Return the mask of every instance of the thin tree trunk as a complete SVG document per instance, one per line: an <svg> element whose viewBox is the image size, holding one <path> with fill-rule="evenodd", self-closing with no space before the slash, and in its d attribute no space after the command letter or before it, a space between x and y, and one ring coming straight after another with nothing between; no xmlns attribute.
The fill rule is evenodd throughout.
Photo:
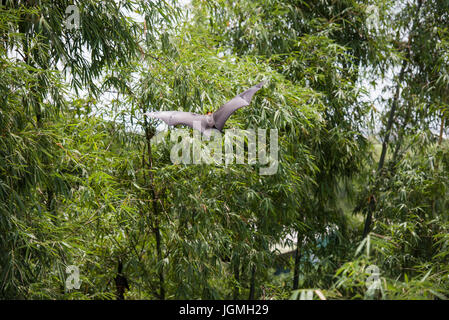
<svg viewBox="0 0 449 320"><path fill-rule="evenodd" d="M116 299L119 300L124 300L124 296L126 289L129 290L129 287L128 282L126 277L122 272L123 265L121 261L122 260L119 260L118 265L117 275L114 280L115 280L116 288Z"/></svg>
<svg viewBox="0 0 449 320"><path fill-rule="evenodd" d="M255 292L255 286L256 272L256 268L254 265L251 270L250 288L249 293L249 300L254 300Z"/></svg>
<svg viewBox="0 0 449 320"><path fill-rule="evenodd" d="M438 144L441 145L443 139L443 135L445 123L445 116L444 112L441 119L440 132L439 137Z"/></svg>
<svg viewBox="0 0 449 320"><path fill-rule="evenodd" d="M387 152L388 144L390 136L391 131L393 124L396 111L399 101L401 83L403 79L407 63L407 59L403 59L398 81L396 85L396 89L386 128L386 131L384 139L382 143L382 149L381 154L378 165L377 172L378 177L383 169ZM372 216L375 206L372 202L369 202L367 214L365 220L363 235L362 237L365 238L370 231L372 220ZM370 201L374 200L373 196L369 196ZM373 188L377 189L377 185Z"/></svg>
<svg viewBox="0 0 449 320"><path fill-rule="evenodd" d="M386 157L388 145L389 140L394 121L395 116L399 101L400 93L400 88L404 78L405 72L410 56L410 46L413 35L414 30L417 24L417 21L422 4L422 0L418 0L417 13L413 22L412 31L411 29L407 45L407 50L406 55L402 62L394 97L388 120L386 127L386 131L384 139L382 143L382 148L381 155L379 160L377 172L377 176L379 176L383 169ZM375 208L375 198L374 194L376 193L377 185L375 185L372 193L369 198L368 212L366 216L363 234L363 238L367 236L370 231L371 227L372 219L373 212Z"/></svg>
<svg viewBox="0 0 449 320"><path fill-rule="evenodd" d="M240 259L235 259L237 260L234 265L234 276L236 283L234 289L233 296L233 300L237 300L239 297L240 292L239 288L240 276Z"/></svg>
<svg viewBox="0 0 449 320"><path fill-rule="evenodd" d="M401 147L403 142L405 133L405 129L407 125L411 115L412 108L410 104L409 104L406 115L403 122L402 126L402 130L399 133L399 135L398 140L396 144L394 154L393 152L392 162L395 166L397 164Z"/></svg>
<svg viewBox="0 0 449 320"><path fill-rule="evenodd" d="M148 153L148 164L150 183L150 193L151 197L154 216L153 222L154 220L153 231L155 236L157 260L160 262L163 260L162 245L162 241L159 220L159 210L157 200L157 196L155 190L154 183L154 179L152 170L153 164L152 152L151 143L151 139L153 135L150 131L148 122L145 116L144 124L145 122L145 131ZM165 300L164 268L161 265L158 273L159 281L159 297L161 300Z"/></svg>
<svg viewBox="0 0 449 320"><path fill-rule="evenodd" d="M299 285L299 267L301 255L301 250L300 245L301 247L301 240L300 233L298 230L297 237L297 244L295 254L294 274L293 283L293 290L297 290Z"/></svg>
<svg viewBox="0 0 449 320"><path fill-rule="evenodd" d="M443 135L445 122L445 116L444 111L441 118L440 129L439 137L438 142L438 144L440 147L443 139ZM434 218L436 215L436 196L434 193L432 201L432 211ZM438 174L439 165L439 161L440 160L436 159L435 166L434 174ZM434 228L433 225L432 228Z"/></svg>
<svg viewBox="0 0 449 320"><path fill-rule="evenodd" d="M383 168L385 161L388 145L389 140L395 116L396 111L399 101L400 91L400 87L404 77L405 71L407 64L407 59L404 59L401 68L399 75L398 84L397 82L394 98L387 123L385 136L382 145L382 150L377 170L379 174Z"/></svg>
<svg viewBox="0 0 449 320"><path fill-rule="evenodd" d="M443 112L441 119L440 126L440 130L438 142L438 145L441 146L443 138L444 129L445 123L445 115ZM436 161L435 166L435 172L437 172L439 167L439 161Z"/></svg>
<svg viewBox="0 0 449 320"><path fill-rule="evenodd" d="M161 262L163 258L162 256L161 241L161 235L159 227L157 222L155 229L156 246L157 254L158 261ZM165 300L164 276L163 265L160 268L159 276L160 292L159 296L161 300Z"/></svg>
<svg viewBox="0 0 449 320"><path fill-rule="evenodd" d="M158 262L161 262L163 258L162 249L162 244L160 228L159 221L159 213L156 194L155 190L152 170L153 164L151 142L154 132L150 132L146 115L144 118L145 130L148 152L148 164L150 180L151 195L152 199L152 204L155 217L154 233L155 233L156 246L157 256ZM160 288L159 297L161 300L165 300L164 268L161 265L159 272L159 284ZM146 38L147 32L146 21L144 24L144 34ZM146 108L142 106L143 113L146 113Z"/></svg>

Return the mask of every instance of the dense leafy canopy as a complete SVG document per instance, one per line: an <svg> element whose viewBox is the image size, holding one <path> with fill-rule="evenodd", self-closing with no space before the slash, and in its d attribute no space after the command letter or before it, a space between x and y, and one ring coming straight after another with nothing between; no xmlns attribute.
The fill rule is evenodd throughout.
<svg viewBox="0 0 449 320"><path fill-rule="evenodd" d="M449 76L449 3L441 0L237 1L191 1L186 8L177 2L128 0L124 1L5 1L0 6L0 298L32 299L279 299L304 297L305 290L316 290L315 299L446 299L449 294L449 145L447 141ZM142 116L146 111L179 110L201 113L211 112L237 94L264 79L267 83L249 105L231 116L224 129L277 129L279 165L275 175L260 175L261 164L175 164L171 159L173 143L168 135L156 144L153 137L167 131L160 123ZM66 288L66 266L79 266L81 285L78 290ZM68 5L77 7L81 24L71 29L66 23ZM378 289L368 289L367 281L374 266L380 272ZM290 255L278 250L283 246L291 249Z"/></svg>

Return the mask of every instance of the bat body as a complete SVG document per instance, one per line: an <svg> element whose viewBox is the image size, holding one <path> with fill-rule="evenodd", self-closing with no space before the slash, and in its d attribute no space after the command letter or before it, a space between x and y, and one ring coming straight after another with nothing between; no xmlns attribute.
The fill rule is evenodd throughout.
<svg viewBox="0 0 449 320"><path fill-rule="evenodd" d="M204 134L209 136L213 130L217 130L221 132L227 120L234 112L242 107L249 105L255 93L264 85L264 81L263 81L235 97L223 105L215 112L204 115L189 112L173 111L166 111L145 113L146 116L159 119L163 121L169 126L184 125L191 127L200 131Z"/></svg>

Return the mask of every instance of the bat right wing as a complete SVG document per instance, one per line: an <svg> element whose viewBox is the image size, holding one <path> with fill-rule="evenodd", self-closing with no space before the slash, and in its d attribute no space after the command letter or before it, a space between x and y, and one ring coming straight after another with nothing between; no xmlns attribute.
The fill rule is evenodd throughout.
<svg viewBox="0 0 449 320"><path fill-rule="evenodd" d="M258 84L250 88L244 92L235 97L231 100L220 107L213 115L215 123L216 128L221 131L223 128L225 123L230 116L237 110L242 107L249 105L255 93L264 85L265 81L263 81Z"/></svg>
<svg viewBox="0 0 449 320"><path fill-rule="evenodd" d="M168 126L185 125L194 128L194 123L197 122L199 123L202 131L206 129L206 121L205 116L189 112L173 111L162 111L158 112L154 112L144 113L149 117L159 119L165 122Z"/></svg>

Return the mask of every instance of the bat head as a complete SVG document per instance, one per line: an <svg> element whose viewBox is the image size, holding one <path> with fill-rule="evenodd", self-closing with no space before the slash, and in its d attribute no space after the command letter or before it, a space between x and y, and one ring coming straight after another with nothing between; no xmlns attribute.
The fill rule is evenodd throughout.
<svg viewBox="0 0 449 320"><path fill-rule="evenodd" d="M207 112L206 119L208 126L212 127L212 125L213 127L215 123L212 112Z"/></svg>

